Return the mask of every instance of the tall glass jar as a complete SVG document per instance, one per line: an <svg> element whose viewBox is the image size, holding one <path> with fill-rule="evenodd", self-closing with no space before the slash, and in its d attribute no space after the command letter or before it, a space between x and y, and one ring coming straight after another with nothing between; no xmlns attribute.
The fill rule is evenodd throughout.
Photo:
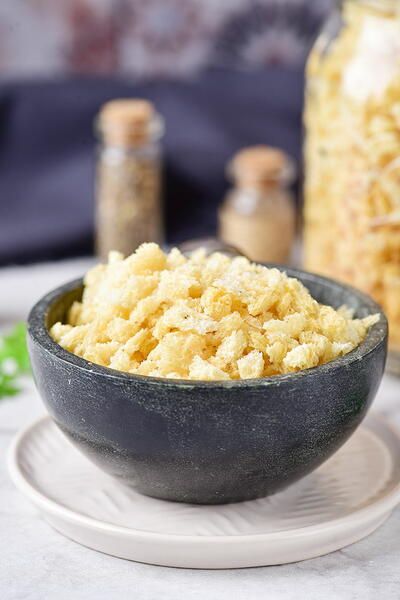
<svg viewBox="0 0 400 600"><path fill-rule="evenodd" d="M164 128L162 119L150 102L144 100L122 99L108 102L102 108L97 119L97 127L100 143L98 156L96 190L96 246L98 255L104 260L112 249L129 256L142 242L152 242L163 243L163 230L161 196L161 154L160 141Z"/></svg>
<svg viewBox="0 0 400 600"><path fill-rule="evenodd" d="M390 320L390 347L395 357L400 358L400 0L344 0L325 26L310 55L307 68L305 123L305 199L304 222L305 265L308 269L349 282L370 294L382 305Z"/></svg>

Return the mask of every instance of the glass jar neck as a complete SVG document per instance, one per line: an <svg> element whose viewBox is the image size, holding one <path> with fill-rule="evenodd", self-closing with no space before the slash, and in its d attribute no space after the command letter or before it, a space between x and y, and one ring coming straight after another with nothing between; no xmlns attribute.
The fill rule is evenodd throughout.
<svg viewBox="0 0 400 600"><path fill-rule="evenodd" d="M266 180L262 181L254 180L249 180L242 182L234 182L234 190L255 196L263 197L264 196L268 196L271 192L274 193L278 190L283 190L286 186L281 181L275 180Z"/></svg>
<svg viewBox="0 0 400 600"><path fill-rule="evenodd" d="M284 165L281 169L279 173L271 174L266 173L262 174L251 170L243 171L239 171L232 166L228 170L228 176L233 183L235 188L260 194L261 195L275 190L288 188L294 182L296 171L293 161L288 156Z"/></svg>
<svg viewBox="0 0 400 600"><path fill-rule="evenodd" d="M160 115L157 113L145 128L134 128L121 125L117 123L114 125L102 126L98 120L95 124L95 130L98 138L103 146L117 149L129 152L138 150L158 143L164 133L164 121Z"/></svg>
<svg viewBox="0 0 400 600"><path fill-rule="evenodd" d="M350 10L357 7L361 10L368 10L372 12L384 15L400 15L400 0L341 0L340 4L344 10Z"/></svg>

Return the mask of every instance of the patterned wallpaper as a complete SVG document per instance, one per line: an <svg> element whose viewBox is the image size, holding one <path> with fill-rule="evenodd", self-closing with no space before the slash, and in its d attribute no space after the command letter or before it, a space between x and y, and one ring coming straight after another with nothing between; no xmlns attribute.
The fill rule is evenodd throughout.
<svg viewBox="0 0 400 600"><path fill-rule="evenodd" d="M185 77L206 66L219 65L249 68L270 64L300 64L323 19L336 0L0 0L0 73L4 76L27 76L81 73L122 73L141 78L152 77Z"/></svg>

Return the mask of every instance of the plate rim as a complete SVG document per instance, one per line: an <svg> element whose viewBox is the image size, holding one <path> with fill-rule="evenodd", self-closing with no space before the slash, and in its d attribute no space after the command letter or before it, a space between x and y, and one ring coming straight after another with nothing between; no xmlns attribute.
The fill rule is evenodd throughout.
<svg viewBox="0 0 400 600"><path fill-rule="evenodd" d="M191 535L168 533L162 533L117 525L77 512L48 497L32 485L24 475L19 465L18 453L24 442L35 429L46 424L52 424L57 427L50 415L46 414L32 422L15 434L9 446L7 454L7 463L9 474L16 488L32 501L39 510L77 525L111 535L123 536L128 538L157 541L161 543L184 542L196 545L221 544L240 544L253 541L262 542L298 538L310 538L316 535L325 535L336 529L371 521L388 516L400 501L400 475L397 483L390 492L370 505L359 508L355 512L329 520L323 523L266 533L210 535ZM395 438L400 450L400 430L380 414L374 413L369 415L359 428L373 429L369 423L387 430Z"/></svg>

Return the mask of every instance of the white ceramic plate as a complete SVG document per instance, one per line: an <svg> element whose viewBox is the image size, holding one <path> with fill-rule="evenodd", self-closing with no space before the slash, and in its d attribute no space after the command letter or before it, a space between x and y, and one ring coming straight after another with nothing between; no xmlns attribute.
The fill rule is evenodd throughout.
<svg viewBox="0 0 400 600"><path fill-rule="evenodd" d="M194 568L232 568L280 564L303 560L329 553L359 540L374 531L389 515L400 499L400 435L379 419L370 417L338 453L313 473L284 491L272 497L235 504L216 506L185 505L148 498L120 484L94 466L74 448L48 417L35 423L17 436L10 449L9 460L10 473L16 485L38 508L48 522L62 534L90 548L122 558L159 565Z"/></svg>

